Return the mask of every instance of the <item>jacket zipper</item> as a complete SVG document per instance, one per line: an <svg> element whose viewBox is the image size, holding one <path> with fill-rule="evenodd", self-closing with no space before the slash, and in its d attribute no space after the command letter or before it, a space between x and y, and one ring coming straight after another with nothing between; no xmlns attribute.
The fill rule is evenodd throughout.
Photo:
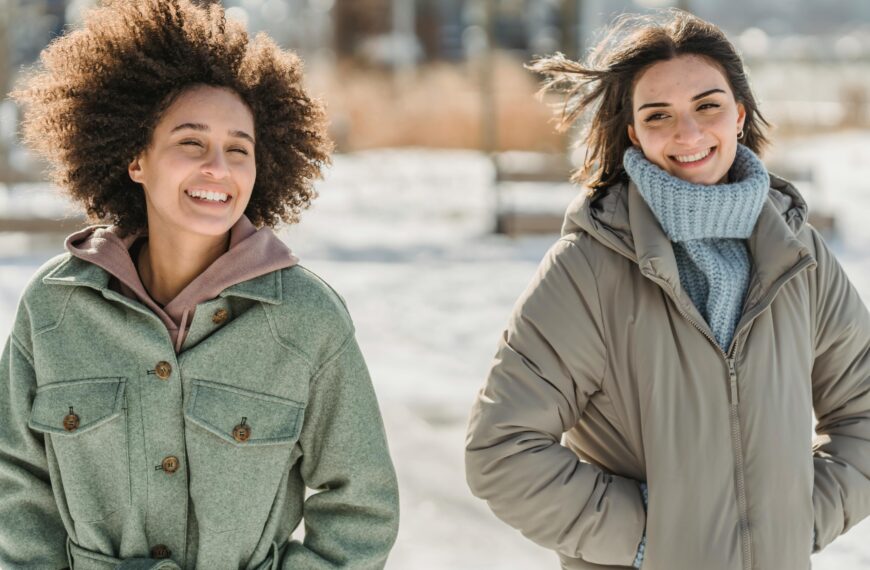
<svg viewBox="0 0 870 570"><path fill-rule="evenodd" d="M748 502L746 496L746 490L744 468L744 459L742 445L742 438L739 420L739 392L737 382L737 376L735 364L735 356L733 355L727 360L729 371L729 376L731 391L731 399L730 410L732 433L732 444L734 452L736 467L736 478L740 516L744 568L748 570L752 568L752 548L748 517Z"/></svg>
<svg viewBox="0 0 870 570"><path fill-rule="evenodd" d="M751 570L752 564L751 536L748 519L748 508L746 496L743 451L738 409L739 399L735 361L739 342L742 338L742 333L769 304L779 289L793 277L814 261L811 257L804 257L770 287L762 302L756 303L756 309L749 319L746 314L735 330L729 352L726 354L712 335L707 333L691 316L682 309L677 301L675 292L667 282L649 273L643 273L668 293L679 313L711 342L723 357L729 371L730 416L732 444L735 461L738 497L738 506L740 513L741 536L744 570Z"/></svg>

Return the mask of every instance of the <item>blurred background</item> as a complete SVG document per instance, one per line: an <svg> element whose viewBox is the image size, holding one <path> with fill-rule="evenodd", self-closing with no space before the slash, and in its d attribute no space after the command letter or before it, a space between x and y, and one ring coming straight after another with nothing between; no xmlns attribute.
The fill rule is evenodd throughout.
<svg viewBox="0 0 870 570"><path fill-rule="evenodd" d="M379 396L401 486L402 526L389 569L518 569L558 567L556 558L498 521L464 484L463 449L468 410L483 381L509 311L557 235L563 210L580 189L566 182L584 151L574 147L575 132L555 133L551 120L556 99L537 100L538 79L522 67L534 57L559 51L576 58L588 52L602 26L620 14L678 5L722 27L743 53L763 114L775 124L772 149L763 157L771 170L793 181L810 203L813 223L821 229L866 303L870 303L870 100L870 3L863 0L642 0L224 0L228 16L243 21L251 32L264 31L304 57L309 90L326 103L338 151L318 188L320 196L299 224L279 231L304 264L325 278L347 299ZM86 223L57 190L43 181L43 167L17 141L18 108L6 98L0 104L0 335L7 336L21 292L37 267L62 250L63 236ZM46 43L79 20L92 0L0 0L0 88L8 94L22 68L33 64ZM812 559L816 570L870 569L870 521L863 522Z"/></svg>

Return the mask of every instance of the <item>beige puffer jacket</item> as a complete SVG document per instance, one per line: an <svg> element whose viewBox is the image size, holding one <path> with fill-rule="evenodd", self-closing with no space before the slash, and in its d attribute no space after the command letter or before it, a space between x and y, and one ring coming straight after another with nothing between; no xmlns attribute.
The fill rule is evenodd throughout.
<svg viewBox="0 0 870 570"><path fill-rule="evenodd" d="M487 501L496 515L536 542L559 553L564 569L614 569L630 567L645 529L648 539L642 570L798 570L810 568L810 556L870 513L870 314L830 251L806 220L807 206L792 185L771 175L771 189L748 245L754 265L742 315L728 353L722 351L680 282L671 244L633 183L619 185L591 200L578 199L567 214L562 238L552 247L517 305L502 338L487 382L475 403L470 420L466 453L467 478L473 493ZM646 513L636 481L648 482L650 502ZM814 410L818 436L813 439Z"/></svg>

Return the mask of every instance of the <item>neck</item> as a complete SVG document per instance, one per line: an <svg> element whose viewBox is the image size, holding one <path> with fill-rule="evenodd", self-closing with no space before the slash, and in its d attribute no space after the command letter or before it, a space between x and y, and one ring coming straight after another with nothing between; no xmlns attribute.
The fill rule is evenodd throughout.
<svg viewBox="0 0 870 570"><path fill-rule="evenodd" d="M143 285L154 300L161 305L166 305L197 277L201 274L218 258L226 252L229 245L229 233L219 236L185 235L167 235L162 232L150 233L148 240L139 253L137 266Z"/></svg>

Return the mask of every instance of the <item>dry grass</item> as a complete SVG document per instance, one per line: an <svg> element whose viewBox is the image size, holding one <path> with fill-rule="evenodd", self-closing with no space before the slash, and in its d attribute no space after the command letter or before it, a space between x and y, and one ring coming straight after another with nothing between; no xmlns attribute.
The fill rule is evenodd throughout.
<svg viewBox="0 0 870 570"><path fill-rule="evenodd" d="M334 136L341 151L349 151L380 147L417 146L435 148L483 148L483 129L481 115L483 104L480 87L480 69L472 64L453 64L439 63L424 66L403 77L382 70L362 69L348 65L339 65L332 69L310 68L306 73L311 91L326 102ZM495 57L493 70L494 99L497 119L496 136L498 150L530 150L550 152L564 152L567 136L555 132L551 119L554 110L534 97L538 87L537 78L522 67L522 62L503 54Z"/></svg>

